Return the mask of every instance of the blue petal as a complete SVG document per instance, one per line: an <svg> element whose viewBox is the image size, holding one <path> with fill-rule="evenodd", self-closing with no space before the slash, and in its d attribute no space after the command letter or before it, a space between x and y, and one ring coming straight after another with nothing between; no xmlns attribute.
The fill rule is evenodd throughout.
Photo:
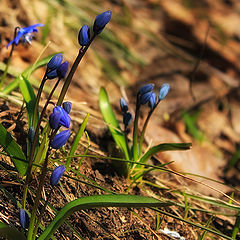
<svg viewBox="0 0 240 240"><path fill-rule="evenodd" d="M170 89L170 85L168 84L163 84L159 92L159 100L163 100L166 96L168 93Z"/></svg>
<svg viewBox="0 0 240 240"><path fill-rule="evenodd" d="M59 165L61 166L56 167L53 171L50 178L50 183L52 186L56 186L58 183L60 179L64 173L65 171L65 166L63 165Z"/></svg>
<svg viewBox="0 0 240 240"><path fill-rule="evenodd" d="M147 103L150 99L152 95L152 92L148 92L144 93L144 94L140 96L140 104L143 105Z"/></svg>
<svg viewBox="0 0 240 240"><path fill-rule="evenodd" d="M122 98L121 97L120 102L121 111L124 113L128 111L128 106L124 98Z"/></svg>
<svg viewBox="0 0 240 240"><path fill-rule="evenodd" d="M60 111L61 113L60 124L68 128L69 128L71 120L71 119L68 114L62 107L58 106L57 106L53 109L53 113L57 112L55 111Z"/></svg>
<svg viewBox="0 0 240 240"><path fill-rule="evenodd" d="M19 216L20 220L20 223L21 227L25 229L26 228L28 228L29 224L29 217L27 213L24 209L20 208Z"/></svg>
<svg viewBox="0 0 240 240"><path fill-rule="evenodd" d="M93 27L93 30L95 34L100 34L104 28L106 24L110 21L111 17L111 12L110 10L105 12L104 12L98 15L95 19Z"/></svg>
<svg viewBox="0 0 240 240"><path fill-rule="evenodd" d="M140 95L144 94L153 90L154 86L154 84L150 83L151 84L147 84L143 86L139 89L138 94Z"/></svg>
<svg viewBox="0 0 240 240"><path fill-rule="evenodd" d="M70 135L70 130L65 130L61 132L55 136L50 145L51 145L52 148L57 149L61 148L67 141Z"/></svg>

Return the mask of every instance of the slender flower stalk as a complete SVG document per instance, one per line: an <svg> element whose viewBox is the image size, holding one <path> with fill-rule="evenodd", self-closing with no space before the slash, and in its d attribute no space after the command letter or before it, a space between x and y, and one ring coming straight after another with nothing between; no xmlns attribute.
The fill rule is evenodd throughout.
<svg viewBox="0 0 240 240"><path fill-rule="evenodd" d="M86 52L89 47L96 36L95 33L84 48L83 46L81 49L80 49L78 54L68 75L65 81L60 94L58 100L57 105L61 105L63 101L70 84L74 74L77 69L77 68L79 64Z"/></svg>
<svg viewBox="0 0 240 240"><path fill-rule="evenodd" d="M11 47L11 49L8 59L4 72L1 78L0 85L0 90L1 88L4 83L6 79L6 77L8 70L11 60L12 56L15 46L15 42L14 41ZM16 27L14 31L14 38L16 38L18 30L21 28L17 27Z"/></svg>
<svg viewBox="0 0 240 240"><path fill-rule="evenodd" d="M139 96L141 95L137 94L136 108L135 115L134 123L133 134L133 161L137 161L138 157L138 122L140 110Z"/></svg>
<svg viewBox="0 0 240 240"><path fill-rule="evenodd" d="M35 131L33 142L31 144L31 148L28 165L26 181L25 182L23 194L22 204L23 208L25 208L27 193L28 188L30 179L31 177L33 163L34 155L38 139L38 138L40 127L41 122L45 113L47 107L51 99L53 94L59 83L61 79L59 78L55 84L45 104L38 121L37 124Z"/></svg>

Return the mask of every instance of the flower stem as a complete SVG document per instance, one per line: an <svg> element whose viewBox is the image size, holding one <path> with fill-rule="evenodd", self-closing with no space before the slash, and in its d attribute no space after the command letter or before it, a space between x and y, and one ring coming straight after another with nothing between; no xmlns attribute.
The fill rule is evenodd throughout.
<svg viewBox="0 0 240 240"><path fill-rule="evenodd" d="M63 101L70 84L73 76L80 62L90 45L96 36L97 35L93 35L93 36L85 47L80 49L78 54L69 73L65 81L60 94L58 100L57 105L61 105Z"/></svg>
<svg viewBox="0 0 240 240"><path fill-rule="evenodd" d="M37 124L35 131L33 142L31 144L31 148L28 165L27 171L27 175L24 187L22 203L23 208L25 209L27 193L28 188L31 177L33 163L34 155L36 147L38 141L38 137L40 129L40 125L44 115L47 107L51 99L53 94L61 79L59 78L55 84L45 104L38 121Z"/></svg>
<svg viewBox="0 0 240 240"><path fill-rule="evenodd" d="M5 82L8 70L11 60L15 45L15 44L14 40L11 46L11 49L8 59L4 72L1 78L0 85L0 90L1 88L4 83ZM19 27L16 27L14 31L14 39L16 38L17 32L19 29Z"/></svg>
<svg viewBox="0 0 240 240"><path fill-rule="evenodd" d="M139 95L137 95L136 109L135 114L134 124L133 135L133 161L137 161L138 157L138 127L139 111L140 107L139 100Z"/></svg>

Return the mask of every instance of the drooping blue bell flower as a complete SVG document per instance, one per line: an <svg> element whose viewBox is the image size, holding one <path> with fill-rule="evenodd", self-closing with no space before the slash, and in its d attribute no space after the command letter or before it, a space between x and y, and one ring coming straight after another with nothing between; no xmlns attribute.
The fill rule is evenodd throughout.
<svg viewBox="0 0 240 240"><path fill-rule="evenodd" d="M49 70L53 70L58 68L62 62L63 58L63 56L60 52L59 54L54 55L50 60L47 65L47 67Z"/></svg>
<svg viewBox="0 0 240 240"><path fill-rule="evenodd" d="M29 224L29 217L27 213L24 209L20 208L19 214L20 224L23 229L28 228Z"/></svg>
<svg viewBox="0 0 240 240"><path fill-rule="evenodd" d="M60 106L56 106L55 108L54 106L53 113L49 116L53 116L51 118L51 123L50 123L53 127L53 129L56 129L57 128L59 124L68 128L69 128L71 120L71 119L67 112ZM59 118L59 113L60 115L60 120L58 120Z"/></svg>
<svg viewBox="0 0 240 240"><path fill-rule="evenodd" d="M72 104L70 101L65 101L67 102L63 102L62 106L65 111L69 114L71 110Z"/></svg>
<svg viewBox="0 0 240 240"><path fill-rule="evenodd" d="M102 13L98 15L95 19L93 27L93 30L95 34L100 34L104 28L106 24L110 21L111 17L111 11L109 10L107 11Z"/></svg>
<svg viewBox="0 0 240 240"><path fill-rule="evenodd" d="M147 92L145 93L140 96L140 100L139 101L140 105L143 105L147 103L147 101L148 103L151 97L153 92Z"/></svg>
<svg viewBox="0 0 240 240"><path fill-rule="evenodd" d="M124 98L122 98L121 97L120 102L121 111L124 113L128 111L128 106Z"/></svg>
<svg viewBox="0 0 240 240"><path fill-rule="evenodd" d="M159 92L159 96L157 97L159 97L159 101L164 99L168 93L170 89L170 85L165 83L166 84L163 84Z"/></svg>
<svg viewBox="0 0 240 240"><path fill-rule="evenodd" d="M150 98L148 102L148 105L152 110L156 104L156 94L153 92L151 92L151 94Z"/></svg>
<svg viewBox="0 0 240 240"><path fill-rule="evenodd" d="M57 149L61 148L67 141L70 135L70 130L65 130L61 132L56 135L51 142L50 145L52 148Z"/></svg>
<svg viewBox="0 0 240 240"><path fill-rule="evenodd" d="M90 30L88 26L86 25L84 25L80 30L78 36L78 41L81 46L86 46L88 43L90 39Z"/></svg>
<svg viewBox="0 0 240 240"><path fill-rule="evenodd" d="M7 48L12 44L18 45L19 41L21 40L23 43L28 42L30 45L31 43L31 41L33 37L33 32L38 32L37 27L43 27L44 25L39 23L37 24L35 24L24 28L20 28L17 33L17 35L13 40L8 43Z"/></svg>
<svg viewBox="0 0 240 240"><path fill-rule="evenodd" d="M123 113L123 122L126 129L127 127L131 122L132 120L132 114L130 112L127 112Z"/></svg>
<svg viewBox="0 0 240 240"><path fill-rule="evenodd" d="M59 165L61 166L56 167L53 171L50 178L50 183L52 186L56 186L58 183L60 179L64 173L65 171L65 166L63 165Z"/></svg>
<svg viewBox="0 0 240 240"><path fill-rule="evenodd" d="M31 142L32 143L34 139L35 131L34 127L32 126L31 126L28 131L28 138L29 142Z"/></svg>
<svg viewBox="0 0 240 240"><path fill-rule="evenodd" d="M139 95L142 95L153 90L154 86L154 84L150 83L151 84L147 84L141 87L138 92Z"/></svg>
<svg viewBox="0 0 240 240"><path fill-rule="evenodd" d="M57 69L57 71L58 77L62 79L65 78L66 72L67 74L69 64L68 61L66 61L62 63Z"/></svg>
<svg viewBox="0 0 240 240"><path fill-rule="evenodd" d="M46 79L53 79L58 77L57 69L55 69L47 73L46 77L48 78Z"/></svg>
<svg viewBox="0 0 240 240"><path fill-rule="evenodd" d="M57 108L56 108L53 113L49 116L49 124L52 129L56 129L60 127L61 126L60 124L60 120L62 115L61 111Z"/></svg>

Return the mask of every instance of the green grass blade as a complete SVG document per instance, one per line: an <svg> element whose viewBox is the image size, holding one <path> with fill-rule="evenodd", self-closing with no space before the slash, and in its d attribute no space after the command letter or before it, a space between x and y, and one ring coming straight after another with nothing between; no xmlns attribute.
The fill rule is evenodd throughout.
<svg viewBox="0 0 240 240"><path fill-rule="evenodd" d="M240 222L240 213L239 211L236 217L235 223L233 229L232 235L232 239L235 240L237 236L238 232L239 234Z"/></svg>
<svg viewBox="0 0 240 240"><path fill-rule="evenodd" d="M27 79L22 75L21 75L18 77L20 90L23 96L24 100L26 104L27 113L29 128L32 126L32 120L34 112L35 103L36 101L36 97L33 89L31 85Z"/></svg>
<svg viewBox="0 0 240 240"><path fill-rule="evenodd" d="M7 225L1 222L0 223L0 236L8 239L9 240L17 240L15 239L22 240L26 240L26 238L23 233L18 231L17 229L10 227Z"/></svg>
<svg viewBox="0 0 240 240"><path fill-rule="evenodd" d="M164 202L151 198L142 196L126 195L99 195L93 196L83 197L75 200L69 203L63 208L59 211L55 218L45 230L37 240L45 240L49 239L56 230L63 224L67 217L68 217L75 212L81 210L94 208L101 207L132 207L136 208L143 207L165 207L171 204Z"/></svg>
<svg viewBox="0 0 240 240"><path fill-rule="evenodd" d="M29 66L21 75L27 78L30 75L36 70L41 67L45 66L49 61L55 54L53 54L44 58ZM4 94L8 94L16 88L18 87L19 81L18 76L16 79L5 87L2 92Z"/></svg>
<svg viewBox="0 0 240 240"><path fill-rule="evenodd" d="M69 156L75 155L74 154L76 150L80 140L83 134L86 127L87 122L89 117L89 112L83 121L74 139L71 149L69 153ZM68 158L66 162L66 170L70 169L69 168L70 162L71 162L71 158Z"/></svg>
<svg viewBox="0 0 240 240"><path fill-rule="evenodd" d="M17 143L13 138L9 132L7 132L7 131L1 123L0 126L0 144L4 149L4 150L7 154L11 156L11 159L15 166L18 172L23 176L25 175L27 168L27 163L23 161L19 161L21 160L25 160L26 162L26 158L23 152L20 147Z"/></svg>
<svg viewBox="0 0 240 240"><path fill-rule="evenodd" d="M129 154L128 146L123 132L121 130L118 122L116 118L111 105L109 101L107 93L105 89L106 88L101 87L99 95L99 106L103 117L105 122L106 122L115 142L125 156L125 157L128 161L130 159ZM114 162L114 166L119 173L126 177L128 174L128 164L123 162L120 162L116 164Z"/></svg>
<svg viewBox="0 0 240 240"><path fill-rule="evenodd" d="M182 150L189 150L191 148L192 144L190 143L163 143L165 144L160 144L155 146L151 148L141 157L140 161L141 163L145 163L150 157L159 152L167 151Z"/></svg>

